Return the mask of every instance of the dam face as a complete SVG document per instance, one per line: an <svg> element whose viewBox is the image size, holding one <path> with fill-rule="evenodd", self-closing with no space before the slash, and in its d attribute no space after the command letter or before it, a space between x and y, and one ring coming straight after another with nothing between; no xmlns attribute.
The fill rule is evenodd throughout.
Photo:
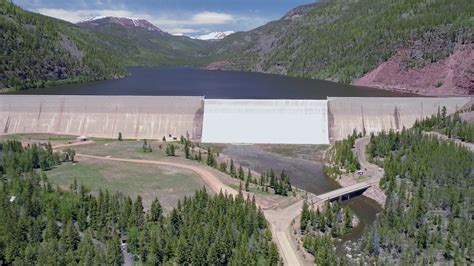
<svg viewBox="0 0 474 266"><path fill-rule="evenodd" d="M328 144L327 115L327 100L205 100L202 142L217 143L265 143L274 144L278 143L295 144L310 144L315 143L324 144Z"/></svg>
<svg viewBox="0 0 474 266"><path fill-rule="evenodd" d="M0 95L0 134L27 133L49 133L92 136L92 137L117 138L119 131L125 139L160 139L164 136L169 137L189 136L192 140L210 143L259 143L282 144L327 144L344 138L355 130L368 133L392 129L396 130L411 127L416 120L434 114L445 105L449 114L469 103L472 97L431 98L421 97L412 98L354 97L330 98L323 100L206 100L202 97L174 96L96 96L30 95Z"/></svg>
<svg viewBox="0 0 474 266"><path fill-rule="evenodd" d="M141 138L160 139L164 136L178 136L189 134L190 138L197 140L201 139L202 123L202 111L203 97L153 97L131 96L74 96L18 95L1 95L0 100L0 132L7 133L50 133L93 136L94 137L117 138L119 131L124 138L133 139Z"/></svg>
<svg viewBox="0 0 474 266"><path fill-rule="evenodd" d="M412 98L378 97L352 97L348 98L328 98L328 106L329 128L330 141L334 141L343 139L353 132L354 128L357 132L363 132L365 128L366 134L380 132L383 130L387 131L391 129L398 130L411 127L417 119L419 120L437 113L439 109L445 106L448 114L454 112L462 107L470 101L470 97L458 97L438 98L416 97Z"/></svg>

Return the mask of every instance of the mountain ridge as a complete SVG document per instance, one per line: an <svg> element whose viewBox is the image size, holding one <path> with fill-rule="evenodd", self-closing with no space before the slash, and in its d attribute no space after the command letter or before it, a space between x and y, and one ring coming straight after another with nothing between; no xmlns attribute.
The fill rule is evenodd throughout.
<svg viewBox="0 0 474 266"><path fill-rule="evenodd" d="M403 49L410 49L410 54L398 68L397 72L403 73L404 69L417 69L446 59L465 44L474 43L472 12L474 8L474 1L460 0L453 3L448 0L435 0L425 4L415 0L392 1L388 0L324 0L317 3L295 8L280 19L247 32L236 33L210 45L206 52L213 61L208 67L214 69L222 69L252 71L328 80L345 83L353 83L391 58ZM407 79L395 84L371 84L371 86L420 93L425 89L412 85L416 82ZM441 85L435 95L445 95L455 91L455 94L472 94L472 83L465 87L447 88ZM438 81L431 75L428 83L436 85ZM461 69L465 74L472 77L474 74L468 69ZM470 66L469 61L459 65ZM431 84L428 93L434 92ZM466 61L472 57L459 58ZM457 82L450 82L454 87Z"/></svg>
<svg viewBox="0 0 474 266"><path fill-rule="evenodd" d="M387 0L324 0L292 9L281 18L246 32L236 32L217 41L207 41L168 34L146 20L129 18L102 17L83 21L77 25L25 11L3 0L0 0L0 22L6 29L7 42L2 43L4 51L0 76L0 88L24 89L67 82L115 78L124 76L126 66L207 66L212 69L224 69L262 72L356 84L432 95L459 94L474 94L473 62L473 38L474 21L471 14L474 9L474 2L467 0L457 0L456 4L448 0L434 0L424 4L416 0L391 1ZM391 73L374 72L385 63L390 66ZM32 41L26 45L20 45L15 41L19 35ZM31 30L38 26L46 35L38 38L38 33ZM14 56L15 52L33 60L19 59ZM443 77L435 77L433 69L438 69ZM456 58L460 64L449 63L450 58ZM35 46L47 51L35 52ZM400 77L396 79L385 78L394 75ZM55 51L49 51L46 46L54 47Z"/></svg>
<svg viewBox="0 0 474 266"><path fill-rule="evenodd" d="M85 27L96 27L107 23L120 25L129 28L137 28L146 30L152 32L154 32L165 35L169 35L169 34L145 19L139 18L120 17L108 16L102 16L98 17L95 17L83 20L75 24Z"/></svg>

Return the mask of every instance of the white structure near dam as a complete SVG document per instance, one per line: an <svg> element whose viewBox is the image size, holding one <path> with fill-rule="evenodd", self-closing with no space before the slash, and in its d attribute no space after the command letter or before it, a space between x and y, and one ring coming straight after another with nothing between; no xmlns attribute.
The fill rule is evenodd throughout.
<svg viewBox="0 0 474 266"><path fill-rule="evenodd" d="M207 143L255 143L276 144L280 143L291 144L329 144L328 132L327 105L327 100L222 100L206 99L204 106L202 142Z"/></svg>

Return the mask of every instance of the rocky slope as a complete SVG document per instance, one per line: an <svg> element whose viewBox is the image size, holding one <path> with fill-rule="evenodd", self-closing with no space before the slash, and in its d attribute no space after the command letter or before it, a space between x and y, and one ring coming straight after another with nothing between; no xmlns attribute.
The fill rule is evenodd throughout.
<svg viewBox="0 0 474 266"><path fill-rule="evenodd" d="M234 69L264 72L330 80L346 83L353 83L380 87L401 88L427 94L472 94L472 65L469 61L474 41L472 13L474 9L474 2L467 0L434 0L429 2L416 0L393 1L389 0L323 0L316 4L307 5L292 10L280 20L272 22L249 32L234 34L211 46L207 52L214 62L211 68ZM402 61L397 69L387 73L387 64L393 68L393 61ZM445 79L430 73L437 71L444 73ZM378 77L370 82L366 80L375 75L370 71L376 71ZM358 80L368 74L367 79ZM381 70L375 70L384 63ZM421 77L425 82L418 82ZM396 74L398 78L390 79ZM435 91L432 86L438 87Z"/></svg>
<svg viewBox="0 0 474 266"><path fill-rule="evenodd" d="M427 64L421 67L409 68L404 67L404 63L413 53L413 49L403 49L399 51L391 58L373 70L354 82L355 85L363 86L376 87L382 89L410 92L426 95L458 95L463 94L474 95L474 44L459 45L452 54L447 57L436 62Z"/></svg>

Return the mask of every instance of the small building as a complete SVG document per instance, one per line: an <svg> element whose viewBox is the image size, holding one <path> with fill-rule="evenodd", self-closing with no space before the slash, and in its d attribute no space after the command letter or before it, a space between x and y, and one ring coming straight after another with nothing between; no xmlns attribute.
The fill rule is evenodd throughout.
<svg viewBox="0 0 474 266"><path fill-rule="evenodd" d="M77 140L82 142L87 141L90 139L86 136L80 136L76 138L78 139Z"/></svg>

